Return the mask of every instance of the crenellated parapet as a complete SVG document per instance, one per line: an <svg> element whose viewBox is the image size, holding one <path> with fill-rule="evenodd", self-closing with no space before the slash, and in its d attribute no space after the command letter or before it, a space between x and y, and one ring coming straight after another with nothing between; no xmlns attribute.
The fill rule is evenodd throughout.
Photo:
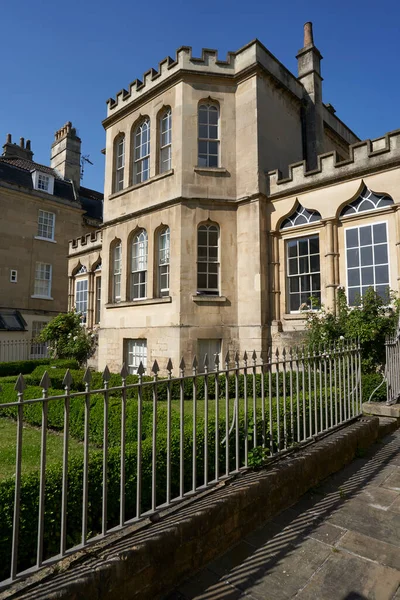
<svg viewBox="0 0 400 600"><path fill-rule="evenodd" d="M302 86L297 80L257 39L235 52L228 52L225 60L219 59L218 50L203 48L200 57L193 56L191 46L182 46L176 52L175 60L169 56L160 62L157 70L152 68L146 72L141 80L136 79L125 89L120 90L114 98L110 98L107 102L107 117L113 116L117 111L136 100L155 87L180 71L232 77L252 65L260 64L278 81L285 87L289 88L293 95L300 97L302 93Z"/></svg>
<svg viewBox="0 0 400 600"><path fill-rule="evenodd" d="M102 231L98 230L87 234L69 241L69 250L68 254L70 258L71 257L80 254L84 252L88 252L101 249L102 243Z"/></svg>
<svg viewBox="0 0 400 600"><path fill-rule="evenodd" d="M367 172L371 173L380 169L400 162L400 130L395 130L382 137L372 140L366 140L349 146L349 159L340 161L336 152L326 153L318 156L318 165L316 169L307 172L305 160L288 166L289 176L284 178L279 170L267 172L267 196L286 195L301 189L306 189L330 183L350 177L361 175Z"/></svg>

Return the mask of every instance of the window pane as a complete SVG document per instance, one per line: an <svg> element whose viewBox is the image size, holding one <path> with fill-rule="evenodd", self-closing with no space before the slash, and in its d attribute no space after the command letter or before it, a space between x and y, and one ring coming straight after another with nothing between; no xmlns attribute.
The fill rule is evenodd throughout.
<svg viewBox="0 0 400 600"><path fill-rule="evenodd" d="M360 227L360 245L363 246L372 244L372 230L371 226Z"/></svg>
<svg viewBox="0 0 400 600"><path fill-rule="evenodd" d="M309 250L308 240L300 240L298 243L299 251L299 255L302 256L308 255L308 248Z"/></svg>
<svg viewBox="0 0 400 600"><path fill-rule="evenodd" d="M348 268L355 267L359 266L359 250L357 249L351 249L347 251L347 264Z"/></svg>
<svg viewBox="0 0 400 600"><path fill-rule="evenodd" d="M207 278L206 274L202 273L198 273L198 288L201 289L207 289Z"/></svg>
<svg viewBox="0 0 400 600"><path fill-rule="evenodd" d="M198 160L198 166L202 167L206 167L207 165L207 156L205 155L199 155Z"/></svg>
<svg viewBox="0 0 400 600"><path fill-rule="evenodd" d="M299 272L302 273L309 272L309 261L308 257L300 257L299 260Z"/></svg>
<svg viewBox="0 0 400 600"><path fill-rule="evenodd" d="M199 106L198 117L199 124L207 124L208 122L208 112L207 107L205 107L201 106L200 108Z"/></svg>
<svg viewBox="0 0 400 600"><path fill-rule="evenodd" d="M208 137L208 127L205 125L199 125L199 138L203 138L207 139Z"/></svg>
<svg viewBox="0 0 400 600"><path fill-rule="evenodd" d="M289 259L289 275L294 275L298 273L298 263L297 258L293 259Z"/></svg>
<svg viewBox="0 0 400 600"><path fill-rule="evenodd" d="M315 295L316 290L317 291L320 291L321 287L320 279L320 275L319 274L317 275L312 275L311 278L311 283L313 295Z"/></svg>
<svg viewBox="0 0 400 600"><path fill-rule="evenodd" d="M212 124L217 124L218 122L218 111L216 107L210 107L209 112L209 123Z"/></svg>
<svg viewBox="0 0 400 600"><path fill-rule="evenodd" d="M386 228L386 224L385 223L381 223L373 226L373 229L374 243L378 243L387 242Z"/></svg>
<svg viewBox="0 0 400 600"><path fill-rule="evenodd" d="M287 245L288 251L288 255L289 257L293 257L297 256L297 241L288 241Z"/></svg>
<svg viewBox="0 0 400 600"><path fill-rule="evenodd" d="M376 286L376 292L384 299L386 303L389 303L390 301L389 286L386 285Z"/></svg>
<svg viewBox="0 0 400 600"><path fill-rule="evenodd" d="M359 287L355 287L357 288L350 288L349 287L348 294L349 305L354 306L359 304L360 296L361 292Z"/></svg>
<svg viewBox="0 0 400 600"><path fill-rule="evenodd" d="M199 154L207 154L208 152L208 142L204 141L199 141L198 147L199 149Z"/></svg>
<svg viewBox="0 0 400 600"><path fill-rule="evenodd" d="M311 272L319 272L320 268L320 264L319 253L318 255L314 255L310 257L310 268Z"/></svg>
<svg viewBox="0 0 400 600"><path fill-rule="evenodd" d="M388 253L387 246L386 244L382 244L374 247L374 260L375 264L389 263L388 262Z"/></svg>
<svg viewBox="0 0 400 600"><path fill-rule="evenodd" d="M289 290L291 293L295 292L299 292L299 286L300 284L299 279L298 277L294 277L289 279Z"/></svg>
<svg viewBox="0 0 400 600"><path fill-rule="evenodd" d="M210 167L218 167L218 156L212 155L209 156L208 165Z"/></svg>
<svg viewBox="0 0 400 600"><path fill-rule="evenodd" d="M218 142L209 142L209 154L213 155L217 155L218 153Z"/></svg>
<svg viewBox="0 0 400 600"><path fill-rule="evenodd" d="M382 266L377 266L375 270L375 275L376 283L379 284L388 284L389 282L389 274L388 267L389 266L386 265Z"/></svg>
<svg viewBox="0 0 400 600"><path fill-rule="evenodd" d="M353 248L358 246L358 229L350 229L346 231L346 242L347 248Z"/></svg>
<svg viewBox="0 0 400 600"><path fill-rule="evenodd" d="M361 281L363 286L368 285L373 285L374 281L374 271L373 267L365 267L361 269Z"/></svg>
<svg viewBox="0 0 400 600"><path fill-rule="evenodd" d="M210 125L209 127L209 131L208 136L210 139L218 139L218 127L213 125Z"/></svg>
<svg viewBox="0 0 400 600"><path fill-rule="evenodd" d="M290 311L298 311L300 307L300 294L291 294L290 297Z"/></svg>
<svg viewBox="0 0 400 600"><path fill-rule="evenodd" d="M365 247L361 247L360 252L361 250L361 266L365 266L373 264L372 263L372 246L367 246Z"/></svg>
<svg viewBox="0 0 400 600"><path fill-rule="evenodd" d="M319 237L313 237L309 239L310 247L310 253L312 254L319 253Z"/></svg>
<svg viewBox="0 0 400 600"><path fill-rule="evenodd" d="M348 272L348 285L351 286L359 286L360 284L360 272L359 268L355 268L357 269L349 269Z"/></svg>

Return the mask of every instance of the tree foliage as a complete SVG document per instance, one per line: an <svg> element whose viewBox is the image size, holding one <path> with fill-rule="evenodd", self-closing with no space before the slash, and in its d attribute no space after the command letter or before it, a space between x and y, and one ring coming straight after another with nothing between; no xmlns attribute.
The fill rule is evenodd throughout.
<svg viewBox="0 0 400 600"><path fill-rule="evenodd" d="M86 329L81 322L81 315L72 310L71 312L59 314L42 329L38 337L39 341L49 343L48 347L53 358L68 359L75 359L81 365L87 361L95 352L97 341L97 337L95 333Z"/></svg>
<svg viewBox="0 0 400 600"><path fill-rule="evenodd" d="M363 372L372 373L382 369L385 363L385 341L388 335L393 335L397 328L400 303L393 293L388 294L388 298L384 299L375 292L371 286L360 300L358 306L348 306L345 292L343 288L339 288L338 293L336 314L326 311L323 306L320 311L307 313L307 342L311 345L319 345L339 343L344 339L358 339L361 346Z"/></svg>

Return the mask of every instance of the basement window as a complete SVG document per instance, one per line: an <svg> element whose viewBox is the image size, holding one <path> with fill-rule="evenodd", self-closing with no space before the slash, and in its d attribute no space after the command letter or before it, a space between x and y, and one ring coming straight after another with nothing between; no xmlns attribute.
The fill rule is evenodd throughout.
<svg viewBox="0 0 400 600"><path fill-rule="evenodd" d="M16 310L2 310L0 313L0 331L26 331L26 323L23 318L20 312Z"/></svg>

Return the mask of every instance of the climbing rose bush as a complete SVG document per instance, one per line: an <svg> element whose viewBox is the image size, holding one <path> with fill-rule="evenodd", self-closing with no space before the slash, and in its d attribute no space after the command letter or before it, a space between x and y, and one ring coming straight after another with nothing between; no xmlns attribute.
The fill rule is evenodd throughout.
<svg viewBox="0 0 400 600"><path fill-rule="evenodd" d="M69 359L76 359L80 365L84 364L95 352L97 344L97 334L85 328L82 323L82 315L72 310L71 312L59 314L42 329L37 339L42 342L47 342L49 351L52 358Z"/></svg>

